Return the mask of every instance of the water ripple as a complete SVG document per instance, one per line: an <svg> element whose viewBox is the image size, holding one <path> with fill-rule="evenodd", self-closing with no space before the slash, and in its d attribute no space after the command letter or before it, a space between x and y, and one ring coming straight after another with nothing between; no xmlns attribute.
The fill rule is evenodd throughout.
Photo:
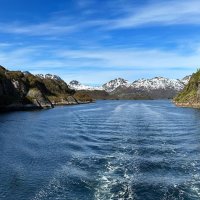
<svg viewBox="0 0 200 200"><path fill-rule="evenodd" d="M168 101L97 101L97 103L77 106L58 107L54 109L38 112L17 112L0 115L0 157L0 200L73 200L79 199L92 200L196 200L200 199L200 114L199 110L178 108L173 105Z"/></svg>

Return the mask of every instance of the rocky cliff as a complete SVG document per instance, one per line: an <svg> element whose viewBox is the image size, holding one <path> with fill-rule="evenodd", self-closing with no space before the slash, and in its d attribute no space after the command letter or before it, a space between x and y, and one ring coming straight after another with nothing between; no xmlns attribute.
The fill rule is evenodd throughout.
<svg viewBox="0 0 200 200"><path fill-rule="evenodd" d="M197 71L197 72L192 75L189 82L183 90L183 91L178 94L174 99L174 103L178 106L189 107L200 108L200 70Z"/></svg>
<svg viewBox="0 0 200 200"><path fill-rule="evenodd" d="M0 65L0 111L15 110L39 109L46 108L53 108L54 105L58 105L63 104L63 105L83 103L89 102L93 101L89 95L84 95L80 94L74 90L70 89L66 83L59 77L54 75L46 74L48 75L37 75L35 76L30 73L26 72L16 71L10 71Z"/></svg>

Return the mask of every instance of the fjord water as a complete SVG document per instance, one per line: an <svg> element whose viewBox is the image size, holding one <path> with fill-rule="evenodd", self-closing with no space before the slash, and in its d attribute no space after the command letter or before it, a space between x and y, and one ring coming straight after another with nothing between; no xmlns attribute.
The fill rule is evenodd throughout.
<svg viewBox="0 0 200 200"><path fill-rule="evenodd" d="M91 200L96 199L103 200L116 199L163 200L187 200L200 199L200 110L185 108L177 108L169 101L97 101L97 103L74 106L57 107L50 110L27 112L15 112L0 115L0 200Z"/></svg>

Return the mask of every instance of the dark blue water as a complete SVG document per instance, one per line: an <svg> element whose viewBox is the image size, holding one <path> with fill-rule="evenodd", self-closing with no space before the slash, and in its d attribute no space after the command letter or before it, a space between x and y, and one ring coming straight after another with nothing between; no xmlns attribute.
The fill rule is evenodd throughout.
<svg viewBox="0 0 200 200"><path fill-rule="evenodd" d="M176 107L168 101L99 101L94 104L60 107L54 109L42 111L9 113L0 115L0 200L91 200L95 199L102 200L134 199L143 200L195 200L200 199L200 110L181 108Z"/></svg>

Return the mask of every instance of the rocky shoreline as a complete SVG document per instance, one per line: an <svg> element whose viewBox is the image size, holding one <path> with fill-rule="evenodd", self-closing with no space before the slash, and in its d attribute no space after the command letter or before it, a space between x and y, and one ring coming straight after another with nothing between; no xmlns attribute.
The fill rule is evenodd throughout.
<svg viewBox="0 0 200 200"><path fill-rule="evenodd" d="M76 102L62 102L52 103L51 105L39 106L38 106L34 104L25 104L27 105L19 104L13 104L6 106L0 106L0 112L4 112L21 111L29 111L40 110L51 109L58 106L67 106L83 104L95 103L95 101L80 101Z"/></svg>
<svg viewBox="0 0 200 200"><path fill-rule="evenodd" d="M19 111L27 111L36 110L40 110L44 108L41 108L35 105L31 104L24 105L16 104L10 104L12 105L4 106L0 106L0 112L4 112Z"/></svg>
<svg viewBox="0 0 200 200"><path fill-rule="evenodd" d="M178 103L173 101L174 104L178 107L191 108L193 108L200 109L200 103Z"/></svg>

